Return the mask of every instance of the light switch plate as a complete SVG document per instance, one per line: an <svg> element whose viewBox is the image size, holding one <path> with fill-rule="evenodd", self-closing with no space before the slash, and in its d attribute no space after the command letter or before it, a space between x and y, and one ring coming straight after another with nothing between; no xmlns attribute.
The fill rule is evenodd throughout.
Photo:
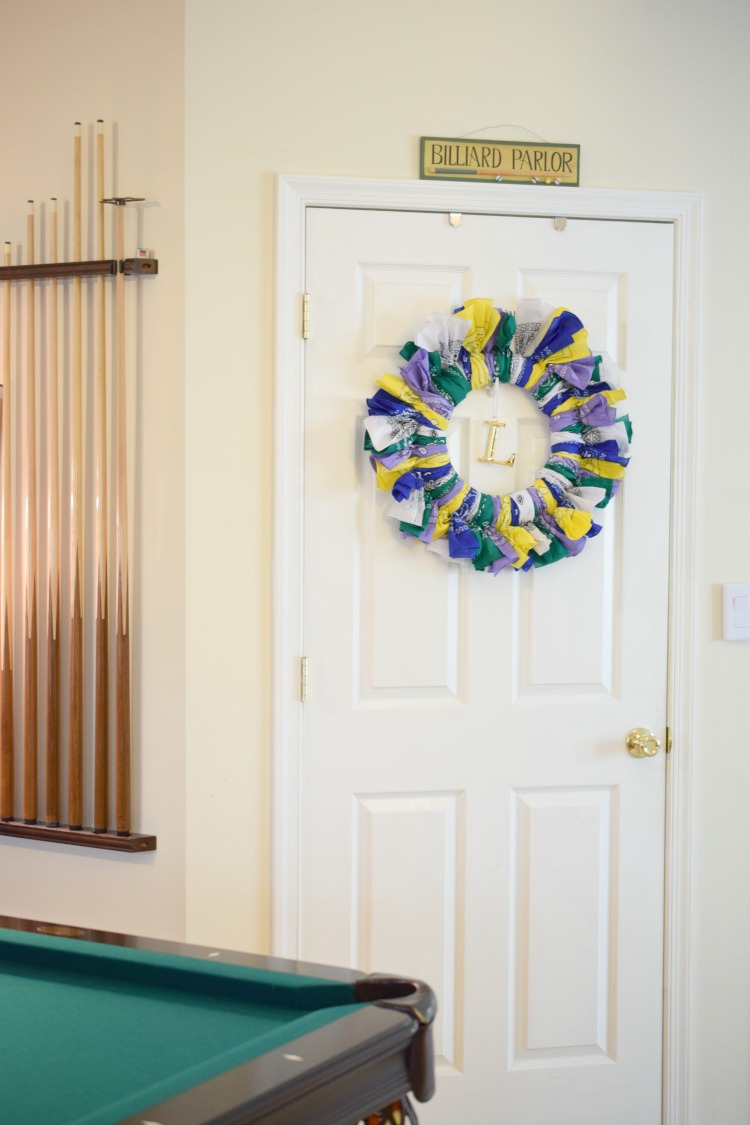
<svg viewBox="0 0 750 1125"><path fill-rule="evenodd" d="M723 584L723 640L750 640L750 583Z"/></svg>

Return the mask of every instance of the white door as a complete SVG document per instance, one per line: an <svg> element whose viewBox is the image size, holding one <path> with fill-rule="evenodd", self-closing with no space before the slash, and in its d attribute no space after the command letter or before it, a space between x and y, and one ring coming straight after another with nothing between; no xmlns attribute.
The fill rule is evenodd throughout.
<svg viewBox="0 0 750 1125"><path fill-rule="evenodd" d="M665 757L637 760L626 753L626 732L639 725L665 736L673 246L669 224L572 220L562 232L548 219L465 215L457 228L442 214L323 209L308 211L306 259L312 333L306 345L304 436L304 643L310 689L303 717L302 794L301 954L305 959L422 976L439 995L437 1096L422 1112L424 1122L440 1125L656 1125L661 1119L662 946ZM449 312L476 295L510 310L528 296L573 309L587 327L592 350L605 350L621 367L634 431L633 456L622 491L606 511L604 531L578 556L529 573L484 574L453 566L400 536L362 448L365 404L382 373L398 371L398 351L433 310ZM490 493L507 493L531 484L548 455L548 426L527 393L503 386L498 411L507 424L495 455L517 454L512 469L483 464L489 409L484 391L473 392L453 414L451 457L465 480Z"/></svg>

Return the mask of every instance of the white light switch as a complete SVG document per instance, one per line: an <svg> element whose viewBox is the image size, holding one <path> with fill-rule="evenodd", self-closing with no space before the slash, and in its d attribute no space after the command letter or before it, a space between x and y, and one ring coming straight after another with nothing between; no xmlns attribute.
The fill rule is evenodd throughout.
<svg viewBox="0 0 750 1125"><path fill-rule="evenodd" d="M750 583L723 584L723 636L725 640L750 640Z"/></svg>
<svg viewBox="0 0 750 1125"><path fill-rule="evenodd" d="M750 604L750 598L745 595L733 598L733 618L735 627L746 628L750 625L750 613L748 608Z"/></svg>

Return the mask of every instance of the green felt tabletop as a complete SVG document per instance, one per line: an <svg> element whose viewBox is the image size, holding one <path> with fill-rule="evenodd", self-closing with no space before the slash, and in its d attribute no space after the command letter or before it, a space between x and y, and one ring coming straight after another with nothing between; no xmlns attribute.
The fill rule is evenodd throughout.
<svg viewBox="0 0 750 1125"><path fill-rule="evenodd" d="M108 1125L358 1009L351 983L296 976L259 969L3 930L0 936L0 1120L8 1125Z"/></svg>

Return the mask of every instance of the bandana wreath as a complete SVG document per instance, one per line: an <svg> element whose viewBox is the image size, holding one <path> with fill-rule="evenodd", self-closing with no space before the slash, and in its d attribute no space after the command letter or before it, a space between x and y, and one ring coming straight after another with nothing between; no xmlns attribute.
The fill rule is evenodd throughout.
<svg viewBox="0 0 750 1125"><path fill-rule="evenodd" d="M517 315L493 307L490 299L471 299L452 315L435 312L401 351L401 376L386 374L378 381L379 390L367 402L365 449L370 452L379 488L391 492L396 501L389 511L405 537L416 537L441 556L494 574L507 567L525 571L576 554L602 529L596 518L616 493L628 463L632 431L628 415L617 416L614 404L626 397L619 385L619 371L612 362L589 352L586 330L575 313L534 300L521 300ZM500 496L480 492L463 481L449 459L446 434L452 411L473 390L490 386L493 380L526 389L551 424L551 454L532 486Z"/></svg>

